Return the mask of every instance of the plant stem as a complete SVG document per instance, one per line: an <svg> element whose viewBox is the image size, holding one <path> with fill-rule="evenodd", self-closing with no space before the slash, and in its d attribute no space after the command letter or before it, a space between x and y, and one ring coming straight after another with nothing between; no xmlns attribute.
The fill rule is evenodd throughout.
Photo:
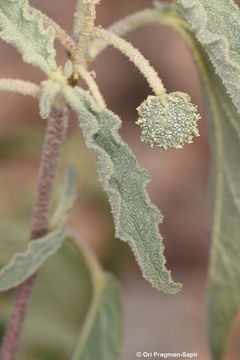
<svg viewBox="0 0 240 360"><path fill-rule="evenodd" d="M22 94L23 95L28 95L37 98L40 92L40 87L36 84L32 83L28 81L24 81L19 79L1 78L3 79L0 79L0 91L5 91Z"/></svg>
<svg viewBox="0 0 240 360"><path fill-rule="evenodd" d="M52 190L63 145L66 133L68 121L68 113L66 108L59 109L53 109L48 119L44 145L39 168L37 190L35 203L32 218L31 239L36 239L45 235L48 231L48 224L49 210ZM0 360L13 360L15 356L23 323L25 316L27 306L29 302L33 286L36 278L36 273L18 287L12 312L4 338L0 355Z"/></svg>
<svg viewBox="0 0 240 360"><path fill-rule="evenodd" d="M101 39L108 43L112 45L120 51L126 56L127 56L132 63L136 66L146 79L155 94L158 95L164 94L166 91L161 80L158 75L154 68L150 65L149 61L142 55L138 49L122 38L116 35L105 29L98 27L94 27L92 34L93 38Z"/></svg>
<svg viewBox="0 0 240 360"><path fill-rule="evenodd" d="M106 103L100 91L92 73L86 70L86 68L80 66L78 67L79 71L80 77L84 80L88 87L93 97L100 107L105 108L106 108Z"/></svg>
<svg viewBox="0 0 240 360"><path fill-rule="evenodd" d="M173 16L173 9L170 4L167 6L163 6L162 10L153 8L141 10L126 17L114 23L106 29L109 31L120 37L122 37L126 35L132 31L144 26L153 25L164 25L171 26L175 29L179 28L176 23L181 23L182 28L186 27L186 23L185 23L179 18ZM91 64L95 59L109 44L102 40L96 39L92 41L89 47L89 53L87 59L88 64Z"/></svg>
<svg viewBox="0 0 240 360"><path fill-rule="evenodd" d="M144 9L130 15L116 22L109 26L107 30L117 35L122 37L132 31L141 27L153 24L164 24L165 22L164 14L162 14L159 10L150 8L151 9ZM89 54L87 59L90 64L108 45L105 41L99 40L93 40L89 48Z"/></svg>
<svg viewBox="0 0 240 360"><path fill-rule="evenodd" d="M77 0L77 5L76 10L74 16L74 25L73 34L74 38L77 43L77 48L73 55L73 63L77 65L84 65L85 63L88 46L91 39L91 35L95 20L96 16L96 6L99 2L99 0Z"/></svg>

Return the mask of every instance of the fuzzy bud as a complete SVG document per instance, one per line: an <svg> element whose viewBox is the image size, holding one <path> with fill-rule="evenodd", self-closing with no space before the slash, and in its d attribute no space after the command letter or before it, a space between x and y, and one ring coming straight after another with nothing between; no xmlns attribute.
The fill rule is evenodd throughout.
<svg viewBox="0 0 240 360"><path fill-rule="evenodd" d="M142 128L141 140L150 143L151 146L157 146L164 150L171 148L182 148L185 143L192 143L193 136L199 136L199 133L197 123L200 118L196 106L191 103L190 98L187 94L179 92L175 92L170 94L163 94L159 96L149 96L137 109L139 116L137 123Z"/></svg>

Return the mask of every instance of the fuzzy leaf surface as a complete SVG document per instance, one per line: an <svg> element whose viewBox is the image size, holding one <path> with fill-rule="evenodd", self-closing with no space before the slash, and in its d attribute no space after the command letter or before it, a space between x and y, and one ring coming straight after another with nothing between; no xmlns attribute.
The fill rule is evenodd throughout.
<svg viewBox="0 0 240 360"><path fill-rule="evenodd" d="M239 263L240 241L240 191L239 187L240 177L240 169L238 155L240 152L240 116L232 102L219 78L215 76L213 67L208 62L208 74L209 82L206 86L206 102L208 105L209 116L212 121L209 125L212 150L213 167L212 190L213 194L212 235L212 244L209 275L209 288L208 292L209 304L209 335L211 351L214 360L218 360L222 358L224 353L228 338L236 316L240 308L240 267Z"/></svg>
<svg viewBox="0 0 240 360"><path fill-rule="evenodd" d="M65 228L61 226L44 237L36 240L30 241L27 248L24 252L16 254L8 264L1 269L0 274L0 291L5 291L15 287L20 284L36 272L41 265L53 254L57 251L62 244L66 236L66 232Z"/></svg>
<svg viewBox="0 0 240 360"><path fill-rule="evenodd" d="M240 89L239 85L240 79L240 46L239 42L240 34L240 11L238 6L233 0L176 0L180 7L185 18L192 28L197 38L210 58L215 70L222 80L232 100L240 113Z"/></svg>
<svg viewBox="0 0 240 360"><path fill-rule="evenodd" d="M215 72L214 67L210 62L207 54L188 26L183 20L181 12L170 6L168 11L162 12L170 20L169 25L173 26L185 40L195 59L203 81L205 98L209 116L209 134L213 164L212 169L212 244L210 260L209 283L208 296L209 302L209 340L213 360L219 360L223 358L226 345L234 320L240 308L240 268L239 263L240 241L240 189L239 185L240 179L240 165L239 161L240 147L240 116L225 88L220 78Z"/></svg>
<svg viewBox="0 0 240 360"><path fill-rule="evenodd" d="M52 223L52 227L56 227L56 225L62 224L66 222L70 211L74 205L75 201L77 197L77 176L75 171L73 167L69 165L65 168L62 185L60 189L59 196L59 200L55 211L53 215Z"/></svg>
<svg viewBox="0 0 240 360"><path fill-rule="evenodd" d="M49 27L45 28L43 25L43 18L41 13L36 10L31 10L31 14L28 9L29 5L27 0L0 0L0 38L9 44L13 45L18 50L22 56L24 61L33 65L40 67L44 72L48 74L56 69L57 67L55 60L55 50L53 45L54 39L54 30Z"/></svg>
<svg viewBox="0 0 240 360"><path fill-rule="evenodd" d="M75 347L76 341L79 337L79 329L83 326L88 312L93 294L93 289L88 266L85 260L74 247L70 241L64 241L59 250L45 262L38 273L38 280L35 285L34 289L28 309L28 319L26 322L21 335L22 341L22 345L19 349L18 360L32 360L36 359L53 360L53 359L62 360L70 359L70 355ZM20 223L15 224L15 220L0 225L0 230L5 230L3 236L1 231L1 238L5 240L0 243L0 264L6 264L12 253L19 252L26 248L28 241L26 241L28 233L28 222ZM0 293L0 342L1 342L4 328L7 324L9 311L11 311L11 307L13 292L9 291ZM8 246L3 243L8 243Z"/></svg>
<svg viewBox="0 0 240 360"><path fill-rule="evenodd" d="M163 247L162 238L158 230L158 225L162 220L162 216L156 207L152 205L146 191L146 185L151 179L149 173L144 169L140 168L136 158L127 145L120 137L118 132L121 122L119 118L109 110L99 108L88 94L79 88L72 89L68 86L65 90L65 96L70 105L76 112L79 118L79 122L88 147L93 150L96 155L98 171L101 182L108 196L110 203L115 224L116 236L125 241L130 245L139 264L145 278L155 287L169 293L176 293L181 288L180 284L173 282L170 272L165 268L165 259L163 253Z"/></svg>
<svg viewBox="0 0 240 360"><path fill-rule="evenodd" d="M93 255L80 241L75 241L81 256L87 264L91 280L92 289L93 289L91 302L85 322L81 330L80 337L73 355L72 360L116 360L119 354L122 337L122 317L121 294L119 283L112 275L103 271Z"/></svg>

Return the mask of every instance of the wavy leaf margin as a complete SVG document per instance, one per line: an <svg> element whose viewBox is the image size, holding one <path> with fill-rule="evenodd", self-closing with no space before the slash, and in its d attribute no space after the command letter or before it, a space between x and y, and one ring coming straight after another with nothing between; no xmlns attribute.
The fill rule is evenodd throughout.
<svg viewBox="0 0 240 360"><path fill-rule="evenodd" d="M27 248L24 252L16 254L8 264L1 269L0 274L0 291L6 291L15 287L20 284L36 272L41 265L52 255L59 249L63 242L67 234L67 230L62 226L47 235L41 238L34 240L30 241Z"/></svg>
<svg viewBox="0 0 240 360"><path fill-rule="evenodd" d="M161 14L165 16L165 19L169 19L168 24L178 31L185 41L195 60L203 82L205 93L205 99L209 113L209 126L211 150L213 163L212 170L212 193L213 197L212 208L212 242L209 272L208 297L208 336L212 359L219 360L223 358L230 332L237 314L240 308L240 278L239 253L240 249L239 234L240 205L239 201L240 195L239 185L240 169L238 158L240 150L240 115L237 111L220 78L215 72L206 52L189 28L188 23L184 20L181 7L169 5L163 8Z"/></svg>
<svg viewBox="0 0 240 360"><path fill-rule="evenodd" d="M240 89L239 85L240 79L240 49L239 45L240 31L240 10L236 3L231 0L175 0L188 24L190 24L195 35L209 56L212 63L217 73L222 80L234 104L240 113Z"/></svg>
<svg viewBox="0 0 240 360"><path fill-rule="evenodd" d="M120 119L110 111L99 107L92 99L87 92L77 87L74 88L64 87L64 95L67 101L76 112L79 118L79 123L86 141L87 146L96 154L98 171L101 183L109 198L110 203L115 226L116 236L122 240L128 242L134 253L145 278L155 287L168 293L175 293L180 290L181 284L174 282L171 277L171 273L165 267L165 259L163 253L164 248L161 235L159 234L158 225L162 220L162 216L157 208L151 203L146 191L146 184L150 182L151 178L147 170L140 168L136 158L127 145L120 137L118 130L121 124Z"/></svg>
<svg viewBox="0 0 240 360"><path fill-rule="evenodd" d="M24 61L33 65L40 67L44 72L48 74L57 69L55 58L56 53L54 47L54 39L55 33L53 29L49 26L46 28L43 23L43 17L40 11L33 9L29 10L28 0L0 0L0 37L6 42L14 46L19 51L22 56Z"/></svg>

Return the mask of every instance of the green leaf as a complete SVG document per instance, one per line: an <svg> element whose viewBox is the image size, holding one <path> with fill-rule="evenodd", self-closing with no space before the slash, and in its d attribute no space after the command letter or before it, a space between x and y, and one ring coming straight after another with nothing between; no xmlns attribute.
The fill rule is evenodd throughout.
<svg viewBox="0 0 240 360"><path fill-rule="evenodd" d="M22 283L22 282L35 273L40 266L53 254L57 251L62 244L66 235L66 229L62 226L57 229L44 237L36 240L30 241L26 251L21 253L16 254L10 262L6 266L1 269L0 274L0 291L5 291L15 287Z"/></svg>
<svg viewBox="0 0 240 360"><path fill-rule="evenodd" d="M41 269L28 310L28 317L23 330L20 351L18 356L19 360L33 360L38 359L50 360L54 359L63 360L69 359L69 355L73 348L77 348L73 355L77 357L81 355L80 359L85 360L86 348L90 343L97 355L90 360L115 360L121 346L122 321L121 294L117 280L101 269L94 256L78 238L75 234L75 240L64 242L62 247L47 261ZM0 331L7 319L6 314L9 310L9 292L0 294ZM105 350L108 354L105 358ZM79 251L75 250L76 245ZM46 318L48 322L46 327ZM104 358L99 356L103 354ZM75 345L77 338L77 346Z"/></svg>
<svg viewBox="0 0 240 360"><path fill-rule="evenodd" d="M98 287L95 291L95 298L81 335L80 341L74 353L72 360L113 360L118 358L121 341L121 330L122 326L120 296L119 286L114 277L110 275L105 275L103 279L99 282Z"/></svg>
<svg viewBox="0 0 240 360"><path fill-rule="evenodd" d="M25 250L27 246L28 242L27 240L29 235L29 230L27 222L25 223L19 219L14 219L14 215L10 220L9 216L8 218L4 217L1 212L0 228L0 232L1 236L0 239L0 269L2 268L11 260L15 253L21 252ZM3 198L1 198L1 202L5 202Z"/></svg>
<svg viewBox="0 0 240 360"><path fill-rule="evenodd" d="M172 281L170 273L165 267L165 259L163 253L163 249L162 238L158 231L158 225L162 220L162 216L155 206L151 204L145 188L150 179L149 173L144 169L140 168L134 155L129 148L120 137L118 131L120 124L120 119L110 111L105 109L99 108L88 94L79 88L75 88L65 87L65 97L73 109L77 112L86 142L87 146L95 152L97 159L97 165L100 179L109 198L115 225L116 232L116 236L123 240L128 242L132 249L143 272L144 277L155 287L169 293L176 293L181 287L181 285Z"/></svg>
<svg viewBox="0 0 240 360"><path fill-rule="evenodd" d="M180 5L183 14L188 23L190 24L196 36L209 56L216 71L221 78L232 100L240 113L240 89L239 85L240 73L240 47L239 43L240 33L240 13L239 8L235 2L231 0L175 0Z"/></svg>
<svg viewBox="0 0 240 360"><path fill-rule="evenodd" d="M239 261L240 243L240 189L239 185L240 179L240 165L239 161L240 147L240 116L227 93L220 79L216 74L207 54L192 33L179 12L173 12L173 7L169 7L169 13L165 10L164 14L169 20L169 24L177 30L185 40L195 59L203 81L206 102L209 112L209 127L211 148L213 164L212 171L213 175L212 186L213 201L212 206L212 244L209 277L209 340L213 359L218 360L222 359L230 332L235 318L240 306L240 265ZM218 19L218 11L223 11L220 7L216 14Z"/></svg>
<svg viewBox="0 0 240 360"><path fill-rule="evenodd" d="M209 276L209 289L208 293L209 301L209 338L213 359L218 360L222 358L224 353L229 334L231 330L234 320L240 308L240 264L239 260L240 244L240 191L239 187L240 177L240 168L238 156L240 153L240 116L228 95L226 93L225 89L220 80L214 73L214 69L209 62L205 60L208 71L207 77L209 81L206 85L206 101L209 106L209 115L212 122L210 125L210 137L212 145L212 157L214 160L213 177L212 181L213 187L212 243Z"/></svg>
<svg viewBox="0 0 240 360"><path fill-rule="evenodd" d="M44 263L39 272L30 303L28 307L28 314L21 336L21 345L19 349L18 360L34 360L38 359L51 360L55 359L60 360L64 360L69 359L72 352L79 337L79 330L83 325L89 310L94 291L88 265L85 260L68 240L64 242L60 249ZM0 293L0 343L1 341L1 330L7 322L12 300L13 291ZM23 234L22 243L25 243Z"/></svg>
<svg viewBox="0 0 240 360"><path fill-rule="evenodd" d="M66 222L68 218L68 215L74 204L77 197L77 175L73 167L68 165L65 169L62 186L61 187L59 196L59 200L51 222L51 227L55 227Z"/></svg>
<svg viewBox="0 0 240 360"><path fill-rule="evenodd" d="M122 311L120 299L121 299L121 293L119 285L116 279L111 275L105 272L103 272L93 256L83 244L75 240L75 244L78 248L82 257L86 260L90 274L93 290L93 295L88 313L84 324L81 330L80 338L73 355L72 360L115 360L119 354L122 336Z"/></svg>
<svg viewBox="0 0 240 360"><path fill-rule="evenodd" d="M29 6L27 0L0 0L0 36L3 40L12 45L21 53L24 61L33 65L40 67L44 72L48 74L56 69L57 67L55 60L55 50L53 46L54 38L54 31L51 27L45 28L43 24L43 16L38 10L31 10L31 14L29 11Z"/></svg>

